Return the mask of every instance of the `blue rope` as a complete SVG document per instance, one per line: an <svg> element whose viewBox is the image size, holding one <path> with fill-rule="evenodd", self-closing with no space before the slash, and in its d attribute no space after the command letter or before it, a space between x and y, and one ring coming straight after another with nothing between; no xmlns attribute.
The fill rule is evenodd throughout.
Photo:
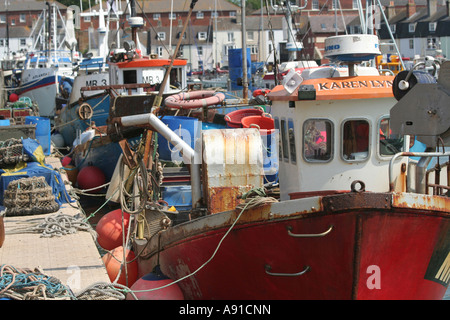
<svg viewBox="0 0 450 320"><path fill-rule="evenodd" d="M74 296L71 292L66 286L62 284L55 278L50 277L46 275L36 272L23 273L19 271L15 268L11 266L8 267L13 270L15 274L14 275L8 272L3 272L2 277L0 277L0 292L9 286L8 290L12 290L16 292L22 291L42 284L46 286L46 292L51 296L68 296L66 295ZM0 267L3 268L4 264Z"/></svg>

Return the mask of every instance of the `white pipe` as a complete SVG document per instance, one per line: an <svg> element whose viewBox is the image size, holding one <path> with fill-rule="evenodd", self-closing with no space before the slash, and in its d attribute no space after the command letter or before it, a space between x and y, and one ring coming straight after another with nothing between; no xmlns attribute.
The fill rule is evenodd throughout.
<svg viewBox="0 0 450 320"><path fill-rule="evenodd" d="M201 197L200 163L196 163L195 159L201 159L200 157L196 157L196 151L193 149L156 116L152 112L147 114L144 114L120 117L120 121L121 125L127 127L141 125L150 124L154 130L155 130L165 138L173 145L181 148L182 157L186 163L191 165L191 181L192 203L192 208L194 209L198 207L200 203Z"/></svg>

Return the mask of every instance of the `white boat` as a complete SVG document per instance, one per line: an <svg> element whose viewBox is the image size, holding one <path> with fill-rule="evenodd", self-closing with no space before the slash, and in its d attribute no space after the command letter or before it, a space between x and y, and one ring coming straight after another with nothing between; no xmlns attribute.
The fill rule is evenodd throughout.
<svg viewBox="0 0 450 320"><path fill-rule="evenodd" d="M28 97L38 104L40 115L46 117L53 117L56 110L56 101L55 97L60 93L59 84L62 78L65 77L73 80L75 73L73 69L73 64L77 57L78 53L73 50L76 43L76 39L69 36L75 32L68 27L71 25L73 29L73 23L65 23L60 11L55 4L47 4L48 8L43 10L29 38L33 42L31 50L27 55L22 74L21 81L16 91L20 97ZM58 16L63 26L63 34L56 34ZM67 21L71 21L73 16L72 10L67 10ZM66 44L71 50L63 49ZM48 26L52 27L48 31Z"/></svg>

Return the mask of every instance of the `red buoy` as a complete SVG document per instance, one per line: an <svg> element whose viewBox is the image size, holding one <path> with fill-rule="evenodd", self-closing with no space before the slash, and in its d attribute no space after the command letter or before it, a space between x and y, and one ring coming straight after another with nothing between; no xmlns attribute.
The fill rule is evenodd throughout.
<svg viewBox="0 0 450 320"><path fill-rule="evenodd" d="M106 179L104 173L100 168L93 166L86 166L79 171L77 178L77 183L79 188L87 190L94 189L87 192L92 193L97 193L101 191L101 188L93 189L93 188L98 187L105 184Z"/></svg>
<svg viewBox="0 0 450 320"><path fill-rule="evenodd" d="M70 164L71 164L72 160L73 159L68 156L65 156L62 160L61 162L63 167L65 167Z"/></svg>
<svg viewBox="0 0 450 320"><path fill-rule="evenodd" d="M121 268L121 273L117 282L117 283L130 287L135 283L137 279L138 269L137 262L132 260L136 259L133 251L127 249L125 252L125 257L126 261L132 263L126 263L121 266L121 261L123 261L123 247L119 246L103 256L102 259L107 271L109 277L112 283L116 278ZM125 271L125 266L127 270ZM127 281L127 277L128 279L128 284Z"/></svg>
<svg viewBox="0 0 450 320"><path fill-rule="evenodd" d="M144 276L136 281L130 288L138 300L184 300L183 294L180 288L177 283L170 284L175 282L161 273L156 272L152 272ZM128 294L126 300L134 300L134 297L130 294ZM149 291L144 290L159 288L169 284L171 285L160 289Z"/></svg>
<svg viewBox="0 0 450 320"><path fill-rule="evenodd" d="M122 209L116 209L104 215L99 221L96 226L96 231L98 235L97 240L98 244L104 249L111 250L122 245L123 244L122 219ZM130 216L128 213L124 212L123 214L125 233L126 233L128 229Z"/></svg>
<svg viewBox="0 0 450 320"><path fill-rule="evenodd" d="M17 94L13 93L11 93L9 97L9 101L12 102L16 102L19 98Z"/></svg>

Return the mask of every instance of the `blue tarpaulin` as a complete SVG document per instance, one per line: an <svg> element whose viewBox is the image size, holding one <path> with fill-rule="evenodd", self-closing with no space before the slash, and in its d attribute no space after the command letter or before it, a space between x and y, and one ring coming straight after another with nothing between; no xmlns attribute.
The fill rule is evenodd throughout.
<svg viewBox="0 0 450 320"><path fill-rule="evenodd" d="M42 147L36 140L29 138L25 139L22 139L24 153L26 153L35 161L31 162L22 162L18 164L12 169L0 169L1 176L0 181L0 203L3 204L3 194L10 182L15 180L37 176L43 176L51 188L55 197L55 201L60 205L70 202L74 202L76 200L71 199L66 190L64 182L59 172L53 169L51 166L44 163L45 158L43 152Z"/></svg>

